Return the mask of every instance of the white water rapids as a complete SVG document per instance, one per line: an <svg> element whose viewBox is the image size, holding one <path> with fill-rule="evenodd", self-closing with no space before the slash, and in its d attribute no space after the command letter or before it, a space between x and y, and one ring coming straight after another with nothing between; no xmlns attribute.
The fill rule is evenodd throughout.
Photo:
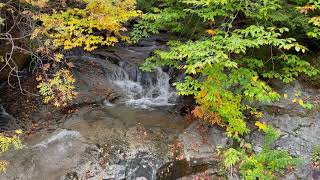
<svg viewBox="0 0 320 180"><path fill-rule="evenodd" d="M169 75L160 68L156 69L154 73L144 73L140 71L137 67L126 64L120 64L119 68L113 76L112 82L114 83L125 96L125 101L126 105L133 107L144 108L159 106L164 106L173 105L177 97L176 93L170 85L169 81L170 79Z"/></svg>

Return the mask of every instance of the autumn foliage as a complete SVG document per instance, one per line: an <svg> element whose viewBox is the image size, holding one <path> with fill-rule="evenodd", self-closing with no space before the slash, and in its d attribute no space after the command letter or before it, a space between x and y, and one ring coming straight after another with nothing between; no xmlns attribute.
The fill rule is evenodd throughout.
<svg viewBox="0 0 320 180"><path fill-rule="evenodd" d="M99 46L112 46L120 40L127 41L128 39L123 33L128 30L121 25L132 18L138 16L138 13L135 9L135 1L133 0L116 1L106 0L83 0L81 6L69 7L66 9L55 9L48 13L41 13L36 16L37 20L41 21L42 26L36 28L33 34L33 37L38 36L43 36L46 40L46 45L53 49L62 47L67 50L78 47L83 47L84 50L91 51L95 49Z"/></svg>
<svg viewBox="0 0 320 180"><path fill-rule="evenodd" d="M132 18L139 16L139 12L135 9L136 5L136 0L123 0L119 1L107 0L73 0L69 1L65 0L56 1L44 0L24 0L20 2L14 1L10 1L5 4L1 2L0 7L7 13L20 13L32 20L29 26L33 28L33 32L29 35L27 35L23 38L29 38L30 47L26 48L15 47L11 42L13 49L18 49L31 54L35 60L38 70L37 77L39 92L43 97L45 103L50 103L56 106L64 106L73 99L76 95L74 84L75 80L69 69L73 67L72 62L67 62L64 57L64 53L75 48L81 48L88 52L100 47L114 46L118 41L128 41L126 34L127 28L123 25ZM6 20L0 17L0 24L8 26ZM5 32L3 36L7 37L7 33L11 36L11 29L9 32ZM13 60L3 58L6 63ZM10 38L6 38L7 41L13 41ZM23 7L23 11L16 7Z"/></svg>

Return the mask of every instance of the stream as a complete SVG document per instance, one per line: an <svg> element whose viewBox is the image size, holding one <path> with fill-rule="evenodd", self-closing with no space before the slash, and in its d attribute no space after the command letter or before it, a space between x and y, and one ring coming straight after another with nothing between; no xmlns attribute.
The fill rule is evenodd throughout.
<svg viewBox="0 0 320 180"><path fill-rule="evenodd" d="M150 73L143 72L138 68L154 50L164 48L162 43L166 41L163 37L152 37L135 46L124 47L118 46L113 48L98 50L88 54L80 52L68 55L68 60L74 64L73 73L77 80L76 84L78 95L76 99L71 103L67 113L62 113L46 105L34 103L30 110L19 109L21 104L30 102L18 102L14 99L0 106L0 126L9 129L14 129L20 125L16 114L12 113L12 108L6 109L11 103L14 108L26 114L29 122L48 123L47 128L40 129L23 139L23 149L16 151L11 150L0 158L9 162L6 173L0 174L0 180L98 180L105 179L120 180L124 179L133 180L191 180L204 177L208 179L220 179L222 162L217 149L230 147L234 144L231 139L226 137L225 130L216 126L202 126L196 122L188 122L185 117L181 115L181 110L194 103L186 98L178 97L171 82L182 78L174 76L175 72L169 68L158 69ZM319 97L320 90L297 82L293 85L273 84L274 88L281 94L287 94L288 98L273 104L259 104L259 109L263 112L264 116L261 120L280 130L282 134L280 138L273 146L288 150L290 154L304 158L304 164L286 175L283 179L320 179L320 170L312 167L311 154L313 146L320 143L320 115L319 110L308 111L291 103L297 91L301 92L302 96L315 98ZM260 152L262 145L263 133L255 128L254 122L248 121L248 125L252 128L252 133L244 137L253 147L253 151ZM223 179L242 179L235 174L224 174Z"/></svg>
<svg viewBox="0 0 320 180"><path fill-rule="evenodd" d="M178 97L169 82L170 76L160 68L151 73L145 73L140 71L137 65L126 62L115 64L110 61L84 55L76 58L86 62L104 63L101 67L106 67L102 76L104 82L99 85L109 87L120 96L117 101L111 102L105 99L102 105L94 107L83 107L76 112L64 117L63 123L58 126L53 132L41 131L23 140L24 146L22 150L9 152L4 158L10 162L6 173L0 175L0 179L46 179L50 180L61 179L65 180L72 179L161 179L157 171L168 162L172 161L173 156L169 146L189 125L179 113L174 113L172 109L175 105ZM89 74L83 74L80 70L74 74L79 74L79 82L85 82L78 85L81 100L83 94L89 94L93 79ZM1 108L3 117L9 117L5 110ZM93 74L99 71L91 69Z"/></svg>

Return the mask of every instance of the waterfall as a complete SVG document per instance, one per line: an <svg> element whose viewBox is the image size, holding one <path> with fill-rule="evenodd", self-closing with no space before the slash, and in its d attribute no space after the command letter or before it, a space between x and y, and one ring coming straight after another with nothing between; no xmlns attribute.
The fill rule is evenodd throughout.
<svg viewBox="0 0 320 180"><path fill-rule="evenodd" d="M19 126L16 123L16 119L11 115L8 113L7 112L4 107L0 104L0 131L6 130L9 129L16 128Z"/></svg>
<svg viewBox="0 0 320 180"><path fill-rule="evenodd" d="M112 81L118 88L125 96L125 103L129 106L143 108L147 108L157 106L163 106L174 105L175 100L177 96L176 93L170 85L170 79L169 75L160 68L156 69L153 73L149 73L141 72L138 67L125 62L121 62L117 69L112 76Z"/></svg>
<svg viewBox="0 0 320 180"><path fill-rule="evenodd" d="M10 116L3 107L4 106L0 105L0 117L9 116Z"/></svg>
<svg viewBox="0 0 320 180"><path fill-rule="evenodd" d="M72 59L73 58L80 59L83 61L91 61L96 63L100 65L104 75L106 79L110 82L115 93L119 94L126 105L133 107L144 108L148 108L158 106L167 106L174 105L177 98L177 94L170 84L170 77L167 72L163 71L161 68L157 68L154 72L144 72L140 70L137 64L130 62L130 60L123 60L114 62L113 60L106 55L102 55L97 57L90 55L85 54L80 56L70 54L68 58ZM113 104L106 101L106 106L113 106Z"/></svg>

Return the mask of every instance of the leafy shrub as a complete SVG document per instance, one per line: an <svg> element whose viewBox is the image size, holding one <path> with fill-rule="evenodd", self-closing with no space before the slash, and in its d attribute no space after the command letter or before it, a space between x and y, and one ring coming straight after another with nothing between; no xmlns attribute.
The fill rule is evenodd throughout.
<svg viewBox="0 0 320 180"><path fill-rule="evenodd" d="M14 135L10 136L6 135L2 133L0 133L0 154L7 152L10 148L12 145L15 150L23 148L22 147L21 140L20 141L19 135L23 133L22 132L21 130L16 130ZM0 161L0 172L5 172L7 167L8 163L7 161Z"/></svg>
<svg viewBox="0 0 320 180"><path fill-rule="evenodd" d="M296 39L284 36L290 30L285 27L277 27L273 26L265 27L255 21L268 21L270 12L280 9L280 1L261 1L255 2L243 0L239 2L229 1L173 1L167 0L162 7L145 15L134 31L133 39L147 36L148 32L155 33L162 29L169 29L174 32L183 32L183 19L188 19L190 15L196 16L210 28L205 31L207 34L198 39L183 41L171 41L167 44L171 47L169 51L156 51L154 56L148 59L143 65L142 70L150 71L159 66L170 66L184 71L187 76L184 81L175 83L179 95L193 95L199 106L192 112L195 116L203 119L212 124L218 124L226 128L228 136L238 139L242 135L249 132L243 113L253 108L247 104L243 105L243 101L251 103L257 101L270 103L279 99L280 95L272 90L262 79L267 78L276 78L288 83L294 81L301 73L310 76L318 75L318 70L312 67L310 63L299 58L294 52L303 53L307 51L305 47L296 42ZM258 50L266 47L271 52L268 58L254 54L248 54L253 50ZM242 20L244 15L247 23L241 27L237 22ZM134 33L137 31L143 34Z"/></svg>
<svg viewBox="0 0 320 180"><path fill-rule="evenodd" d="M259 153L250 157L248 157L244 161L240 166L240 172L243 177L248 180L265 179L278 179L278 176L283 174L286 170L297 165L301 163L301 160L299 159L294 158L289 155L287 151L277 150L264 150Z"/></svg>
<svg viewBox="0 0 320 180"><path fill-rule="evenodd" d="M74 66L66 61L63 54L68 50L78 47L80 47L87 51L91 51L101 46L112 46L121 41L129 41L125 33L128 30L122 25L129 20L139 15L139 12L135 10L136 0L123 0L119 1L107 0L75 0L67 1L63 0L59 1L41 0L24 0L22 1L9 1L5 3L0 3L0 9L5 12L0 14L0 26L3 25L3 33L1 28L0 36L1 40L12 46L12 52L5 52L8 54L1 59L10 70L15 73L14 77L20 78L19 71L16 67L10 65L15 63L12 58L13 51L17 50L31 55L36 69L39 75L38 77L40 94L44 96L44 102L48 103L52 103L56 106L66 105L69 101L75 97L74 86L75 81L71 74L67 70ZM27 39L29 40L20 44L27 44L23 47L17 46L13 41ZM24 26L17 27L22 24L27 25L33 32L23 30ZM21 28L22 35L17 37L16 30ZM4 69L1 66L0 71ZM20 88L23 93L22 87Z"/></svg>
<svg viewBox="0 0 320 180"><path fill-rule="evenodd" d="M301 7L299 7L300 12L306 14L310 14L308 23L309 22L312 26L313 24L313 28L312 30L308 32L308 36L319 39L320 37L320 16L317 16L317 11L319 11L320 9L319 1L315 0L309 0L307 4L305 6Z"/></svg>
<svg viewBox="0 0 320 180"><path fill-rule="evenodd" d="M53 105L57 107L62 106L64 106L76 96L78 94L74 91L74 87L73 84L75 80L69 70L63 69L61 69L55 73L52 79L45 79L41 77L43 76L38 76L38 80L42 82L38 85L38 86L40 94L44 96L44 102L47 103L52 102Z"/></svg>
<svg viewBox="0 0 320 180"><path fill-rule="evenodd" d="M316 166L320 166L320 145L315 145L312 150L311 157L311 159L314 165Z"/></svg>
<svg viewBox="0 0 320 180"><path fill-rule="evenodd" d="M35 29L33 36L44 36L47 40L46 44L52 46L53 48L62 47L67 50L77 47L84 47L84 50L91 51L97 48L98 45L102 45L111 46L118 42L118 39L125 40L128 40L122 33L127 30L121 25L133 17L139 16L138 13L135 9L135 0L112 1L110 0L81 0L82 5L74 7L69 7L65 10L53 11L49 13L43 13L39 15L38 19L43 24L39 28ZM102 32L104 33L97 33Z"/></svg>
<svg viewBox="0 0 320 180"><path fill-rule="evenodd" d="M236 165L239 164L240 173L243 178L248 180L265 179L277 179L281 175L287 170L302 163L302 160L298 158L293 158L287 151L281 150L276 150L271 148L271 144L279 137L279 133L273 128L262 123L258 122L256 124L265 134L263 149L259 152L255 154L255 153L246 152L246 151L242 149L238 150L231 148L227 150L224 154L225 159L224 163L226 167L231 168Z"/></svg>

